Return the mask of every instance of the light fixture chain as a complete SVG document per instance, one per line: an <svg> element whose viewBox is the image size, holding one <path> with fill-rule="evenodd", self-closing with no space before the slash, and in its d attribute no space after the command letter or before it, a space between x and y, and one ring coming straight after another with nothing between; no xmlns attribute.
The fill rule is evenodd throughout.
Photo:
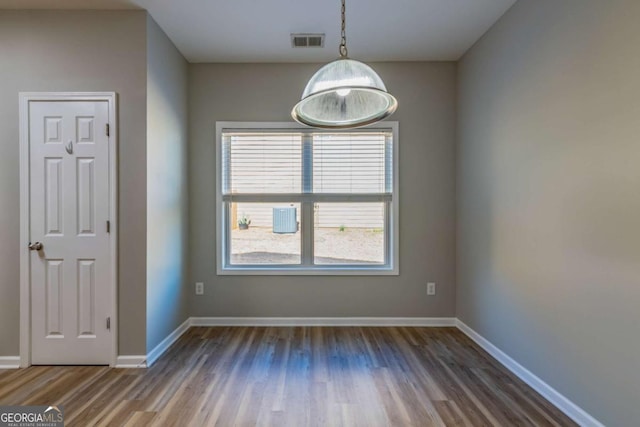
<svg viewBox="0 0 640 427"><path fill-rule="evenodd" d="M342 0L341 15L341 42L339 48L340 55L342 58L346 58L348 54L346 43L346 9L345 0Z"/></svg>

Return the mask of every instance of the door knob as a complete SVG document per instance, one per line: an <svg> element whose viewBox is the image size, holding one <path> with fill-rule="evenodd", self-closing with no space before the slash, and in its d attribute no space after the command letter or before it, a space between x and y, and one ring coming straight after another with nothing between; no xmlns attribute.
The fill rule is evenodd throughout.
<svg viewBox="0 0 640 427"><path fill-rule="evenodd" d="M34 243L30 243L28 247L29 247L30 250L34 250L38 251L42 250L43 246L44 245L40 242L36 242Z"/></svg>

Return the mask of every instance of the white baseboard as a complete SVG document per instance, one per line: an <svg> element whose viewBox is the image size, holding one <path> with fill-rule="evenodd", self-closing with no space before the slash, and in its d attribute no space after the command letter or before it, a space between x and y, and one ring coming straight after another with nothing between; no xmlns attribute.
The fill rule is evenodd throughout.
<svg viewBox="0 0 640 427"><path fill-rule="evenodd" d="M430 318L412 317L402 318L380 317L323 317L319 318L315 317L191 317L191 326L403 326L426 327L456 327L456 318Z"/></svg>
<svg viewBox="0 0 640 427"><path fill-rule="evenodd" d="M509 356L459 319L457 319L457 327L470 338L510 371L544 397L555 406L582 427L604 427L604 425L578 406Z"/></svg>
<svg viewBox="0 0 640 427"><path fill-rule="evenodd" d="M117 357L115 368L147 368L146 361L146 355L121 355Z"/></svg>
<svg viewBox="0 0 640 427"><path fill-rule="evenodd" d="M16 369L20 368L20 357L18 356L0 356L0 370L5 369Z"/></svg>
<svg viewBox="0 0 640 427"><path fill-rule="evenodd" d="M165 353L170 346L188 330L191 325L191 318L188 318L169 335L152 350L147 354L146 359L146 364L149 368L161 355Z"/></svg>

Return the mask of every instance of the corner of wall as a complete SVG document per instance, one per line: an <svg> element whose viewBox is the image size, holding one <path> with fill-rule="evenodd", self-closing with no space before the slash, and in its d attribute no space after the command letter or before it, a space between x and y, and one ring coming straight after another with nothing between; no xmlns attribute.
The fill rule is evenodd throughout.
<svg viewBox="0 0 640 427"><path fill-rule="evenodd" d="M187 158L188 125L187 62L169 38L148 13L146 17L147 67L147 115L146 119L147 139L147 237L147 282L146 347L148 352L166 339L187 317L185 286L188 275L188 217Z"/></svg>

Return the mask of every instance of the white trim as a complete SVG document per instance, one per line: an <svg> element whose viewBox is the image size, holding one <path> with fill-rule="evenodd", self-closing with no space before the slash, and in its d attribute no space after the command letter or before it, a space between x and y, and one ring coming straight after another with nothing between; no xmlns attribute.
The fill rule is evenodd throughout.
<svg viewBox="0 0 640 427"><path fill-rule="evenodd" d="M147 368L146 359L146 355L124 355L122 356L117 356L114 368Z"/></svg>
<svg viewBox="0 0 640 427"><path fill-rule="evenodd" d="M356 130L364 132L383 129L390 130L393 136L393 193L389 215L385 215L385 231L387 238L388 264L383 266L376 266L366 267L358 265L334 266L316 266L310 267L306 265L296 266L226 266L225 254L223 250L228 241L227 228L224 224L223 200L221 188L222 178L222 134L224 130L258 130L289 129L309 132L309 127L293 122L254 122L216 121L215 147L216 181L216 274L220 276L233 275L292 275L363 276L396 276L400 274L399 257L400 220L399 209L400 204L399 169L399 121L382 121ZM348 129L338 130L314 129L313 132L348 132ZM297 197L305 197L299 193Z"/></svg>
<svg viewBox="0 0 640 427"><path fill-rule="evenodd" d="M191 326L378 326L382 327L401 326L426 327L456 327L456 318L437 318L415 317L400 318L384 317L191 317Z"/></svg>
<svg viewBox="0 0 640 427"><path fill-rule="evenodd" d="M20 356L0 356L0 370L9 369L16 369L20 368Z"/></svg>
<svg viewBox="0 0 640 427"><path fill-rule="evenodd" d="M28 105L29 97L20 93L19 102L19 124L20 168L20 246L19 250L20 258L20 366L24 368L31 365L30 332L31 328L30 305L31 298L30 291L30 271L29 254L27 247L29 240L29 222L30 208L29 191L30 187L29 152L29 134Z"/></svg>
<svg viewBox="0 0 640 427"><path fill-rule="evenodd" d="M104 94L109 104L109 148L110 202L110 210L109 214L110 220L111 269L112 287L111 297L112 299L111 327L112 333L112 358L111 367L117 363L119 326L118 317L118 284L119 266L118 259L119 229L118 202L119 196L118 163L118 143L119 131L117 111L117 104L118 100L115 92Z"/></svg>
<svg viewBox="0 0 640 427"><path fill-rule="evenodd" d="M455 326L464 333L506 368L531 387L570 418L583 427L604 427L604 425L541 379L513 359L458 318Z"/></svg>
<svg viewBox="0 0 640 427"><path fill-rule="evenodd" d="M117 317L118 309L117 299L118 273L117 251L118 245L118 209L117 150L118 144L117 109L117 94L113 92L20 92L19 97L19 123L20 133L19 137L20 153L20 307L20 367L27 367L31 365L31 312L29 251L27 247L29 240L30 202L29 191L30 187L29 182L30 175L29 164L29 103L33 101L104 101L108 103L110 132L109 141L109 218L111 223L110 242L111 268L111 330L112 336L110 366L117 366L118 321Z"/></svg>
<svg viewBox="0 0 640 427"><path fill-rule="evenodd" d="M191 318L188 318L171 333L154 348L154 349L147 353L146 360L146 365L149 367L160 357L164 354L171 345L177 340L188 330L191 325Z"/></svg>
<svg viewBox="0 0 640 427"><path fill-rule="evenodd" d="M245 267L239 266L228 267L223 269L218 275L225 276L282 276L286 275L305 276L399 276L398 272L391 268L374 266L366 268L361 268L353 266L334 266L328 265L316 266L315 268L302 265L303 266L285 266L263 267L249 266Z"/></svg>

